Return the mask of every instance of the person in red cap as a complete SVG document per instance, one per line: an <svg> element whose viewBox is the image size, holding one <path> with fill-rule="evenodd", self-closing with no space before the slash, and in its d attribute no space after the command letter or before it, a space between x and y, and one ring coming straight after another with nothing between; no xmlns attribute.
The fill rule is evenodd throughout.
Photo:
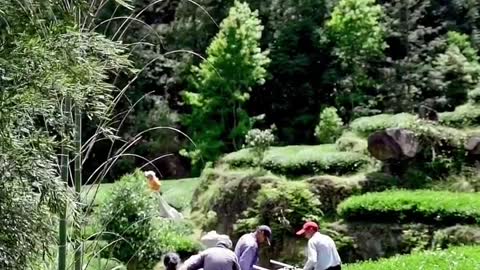
<svg viewBox="0 0 480 270"><path fill-rule="evenodd" d="M341 260L337 250L333 239L326 235L322 234L318 231L318 225L314 222L306 222L301 230L297 232L297 235L302 235L308 239L307 255L308 259L303 269L306 270L341 270Z"/></svg>

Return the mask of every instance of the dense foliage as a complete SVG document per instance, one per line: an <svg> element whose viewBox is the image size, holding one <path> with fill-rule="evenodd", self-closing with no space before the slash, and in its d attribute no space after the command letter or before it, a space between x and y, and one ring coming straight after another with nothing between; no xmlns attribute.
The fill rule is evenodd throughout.
<svg viewBox="0 0 480 270"><path fill-rule="evenodd" d="M477 193L459 193L440 191L417 190L415 191L388 191L376 193L368 193L363 195L350 197L338 206L338 214L348 220L374 220L378 222L405 222L412 221L430 224L443 224L447 225L462 224L476 224L480 223L480 214L478 205L480 201Z"/></svg>
<svg viewBox="0 0 480 270"><path fill-rule="evenodd" d="M143 268L151 268L160 261L163 255L168 252L176 252L185 255L195 253L199 248L198 244L189 238L192 232L190 227L185 223L172 221L160 218L159 213L159 194L153 193L147 188L145 177L138 171L132 175L126 175L116 184L111 193L98 210L97 217L100 225L99 229L103 232L102 239L109 241L111 245L111 255L128 265Z"/></svg>
<svg viewBox="0 0 480 270"><path fill-rule="evenodd" d="M49 249L48 245L55 242L56 214L66 211L65 207L69 203L76 212L76 205L70 200L72 194L61 181L59 176L57 155L62 147L67 149L73 146L71 135L72 131L72 112L67 103L84 111L88 117L104 121L108 119L113 98L112 93L114 86L106 82L108 75L129 66L125 46L110 40L86 27L81 24L90 19L86 14L86 8L81 5L65 5L65 1L48 1L26 2L3 0L0 4L0 141L0 210L0 269L24 269L42 254L37 251L42 250L45 256Z"/></svg>
<svg viewBox="0 0 480 270"><path fill-rule="evenodd" d="M381 6L375 3L375 0L340 0L332 12L331 19L327 22L325 31L328 39L334 44L333 50L334 54L339 60L341 64L339 69L341 73L345 74L340 83L336 93L336 103L348 114L352 113L355 108L359 106L364 107L368 105L370 93L374 91L376 87L375 82L368 73L368 62L374 60L379 61L383 56L383 51L386 47L384 40L385 31L381 21L383 16L383 11Z"/></svg>
<svg viewBox="0 0 480 270"><path fill-rule="evenodd" d="M215 37L207 50L207 58L197 67L193 68L194 77L190 80L190 91L184 93L185 102L192 107L192 111L186 119L185 123L192 138L196 144L188 154L194 164L201 161L211 161L216 159L222 152L240 148L244 136L251 127L251 120L243 105L249 98L252 87L258 84L264 84L266 73L265 68L269 61L265 52L260 51L259 43L263 28L258 17L258 12L252 11L246 3L235 2L229 13L228 17L221 24L219 33Z"/></svg>
<svg viewBox="0 0 480 270"><path fill-rule="evenodd" d="M292 235L306 220L320 221L322 214L320 207L320 202L309 189L308 184L303 182L291 182L282 181L264 185L260 190L254 202L255 206L251 209L247 210L245 214L246 218L238 221L237 226L237 230L245 232L253 230L258 226L262 224L268 224L272 227L273 235L273 239L280 241L285 238L285 235Z"/></svg>

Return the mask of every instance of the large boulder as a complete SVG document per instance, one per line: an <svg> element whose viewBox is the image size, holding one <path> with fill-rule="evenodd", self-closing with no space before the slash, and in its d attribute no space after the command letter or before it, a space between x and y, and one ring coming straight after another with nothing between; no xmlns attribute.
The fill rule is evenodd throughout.
<svg viewBox="0 0 480 270"><path fill-rule="evenodd" d="M418 137L410 130L398 128L391 128L384 130L375 132L368 137L368 151L377 159L383 161L396 161L414 158L416 154L420 151L420 143Z"/></svg>

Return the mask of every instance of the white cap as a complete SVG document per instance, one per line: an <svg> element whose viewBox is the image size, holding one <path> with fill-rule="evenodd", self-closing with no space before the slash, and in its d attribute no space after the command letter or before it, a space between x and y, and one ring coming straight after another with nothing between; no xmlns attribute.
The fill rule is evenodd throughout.
<svg viewBox="0 0 480 270"><path fill-rule="evenodd" d="M148 177L146 178L151 177L156 178L156 175L154 171L147 171L145 172L144 173L145 177Z"/></svg>

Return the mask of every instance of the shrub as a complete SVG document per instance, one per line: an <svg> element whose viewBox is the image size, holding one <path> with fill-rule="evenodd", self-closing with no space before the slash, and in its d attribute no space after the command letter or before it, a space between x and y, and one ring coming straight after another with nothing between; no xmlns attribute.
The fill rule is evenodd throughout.
<svg viewBox="0 0 480 270"><path fill-rule="evenodd" d="M268 152L265 157L263 163L264 168L273 172L285 175L292 175L296 176L303 175L309 175L323 173L342 174L355 172L360 168L368 163L369 159L364 155L358 153L348 152L338 152L334 150L329 150L335 147L334 145L321 145L316 147L308 146L299 149L290 155L283 155L280 153L273 155L273 152Z"/></svg>
<svg viewBox="0 0 480 270"><path fill-rule="evenodd" d="M389 114L381 114L373 116L365 117L361 117L354 120L350 124L351 129L356 133L363 136L367 136L374 132L385 129L390 128L404 128L409 127L415 123L418 119L418 117L414 115L406 113L401 113L393 115Z"/></svg>
<svg viewBox="0 0 480 270"><path fill-rule="evenodd" d="M441 125L417 118L417 116L405 113L401 113L396 115L384 114L368 117L362 117L355 120L350 124L351 129L358 135L363 136L367 136L374 132L390 128L404 128L413 131L419 138L425 148L434 147L440 147L447 146L451 148L463 148L464 140L465 142L466 133L461 130Z"/></svg>
<svg viewBox="0 0 480 270"><path fill-rule="evenodd" d="M251 231L261 224L268 224L272 229L273 237L273 241L280 242L285 237L293 235L303 224L307 220L319 221L322 214L320 207L320 202L309 189L309 185L304 182L279 181L277 182L263 185L256 198L253 207L246 211L245 218L238 221L236 225L236 233L242 233Z"/></svg>
<svg viewBox="0 0 480 270"><path fill-rule="evenodd" d="M408 191L401 191L388 191L376 193L370 193L358 196L351 197L339 205L338 212L341 216L348 220L374 220L378 222L393 221L405 222L412 221L430 224L443 224L447 225L459 223L470 224L480 223L480 194L472 193L457 193L442 191L430 191L426 190Z"/></svg>
<svg viewBox="0 0 480 270"><path fill-rule="evenodd" d="M379 260L375 262L371 261L348 265L344 266L346 270L388 270L411 269L434 270L451 270L478 269L478 261L480 261L480 247L457 247L442 251L428 251L416 253L409 255L397 256L392 258Z"/></svg>
<svg viewBox="0 0 480 270"><path fill-rule="evenodd" d="M228 234L233 231L233 225L247 208L251 206L263 184L281 180L275 176L260 170L237 170L233 171L220 168L206 170L202 173L201 182L195 193L192 203L192 217L204 231L215 229L224 233Z"/></svg>
<svg viewBox="0 0 480 270"><path fill-rule="evenodd" d="M328 107L323 110L320 115L320 121L315 128L315 135L320 143L334 143L337 138L341 135L343 127L343 123L342 119L338 116L336 108L332 107Z"/></svg>
<svg viewBox="0 0 480 270"><path fill-rule="evenodd" d="M141 171L136 171L134 174L125 176L114 186L109 197L105 201L101 207L97 212L97 217L103 229L108 233L103 234L103 239L112 243L118 241L111 246L111 251L113 256L123 262L136 267L151 268L159 261L164 253L169 251L184 252L190 252L195 249L195 243L187 237L193 231L180 222L174 222L159 218L157 194L152 193L147 187L145 179Z"/></svg>
<svg viewBox="0 0 480 270"><path fill-rule="evenodd" d="M305 146L299 145L280 147L272 147L266 151L262 163L262 167L275 173L286 175L297 176L324 173L341 174L355 172L361 167L369 162L369 158L359 153L347 152L337 152L335 144L324 144L315 146ZM254 166L254 156L250 149L243 149L237 152L231 153L225 156L222 161L233 167L249 167Z"/></svg>
<svg viewBox="0 0 480 270"><path fill-rule="evenodd" d="M274 143L275 139L274 134L273 136L272 130L268 129L266 130L252 129L247 133L245 138L246 146L250 148L253 153L255 157L255 165L260 166L264 156L265 151Z"/></svg>
<svg viewBox="0 0 480 270"><path fill-rule="evenodd" d="M480 106L475 105L467 103L468 104L461 105L455 108L454 112L444 112L439 115L440 121L443 124L447 126L459 128L476 125L480 123Z"/></svg>
<svg viewBox="0 0 480 270"><path fill-rule="evenodd" d="M255 156L252 149L248 148L247 148L234 152L230 153L224 156L221 161L229 165L229 166L238 168L243 167L251 167L255 166Z"/></svg>
<svg viewBox="0 0 480 270"><path fill-rule="evenodd" d="M476 104L480 102L480 85L477 85L473 90L469 91L468 96L469 102Z"/></svg>
<svg viewBox="0 0 480 270"><path fill-rule="evenodd" d="M365 154L368 152L367 149L368 145L367 140L366 140L351 132L344 133L335 143L338 151L352 152Z"/></svg>
<svg viewBox="0 0 480 270"><path fill-rule="evenodd" d="M433 242L434 246L438 248L447 248L451 246L472 245L480 245L480 227L474 226L457 225L452 227L446 228L435 232Z"/></svg>
<svg viewBox="0 0 480 270"><path fill-rule="evenodd" d="M315 176L305 180L310 186L311 190L321 202L321 209L325 215L334 216L336 213L336 207L345 199L355 194L359 194L361 191L360 182L362 182L365 176L361 174L348 177L341 177L326 175L319 176Z"/></svg>

